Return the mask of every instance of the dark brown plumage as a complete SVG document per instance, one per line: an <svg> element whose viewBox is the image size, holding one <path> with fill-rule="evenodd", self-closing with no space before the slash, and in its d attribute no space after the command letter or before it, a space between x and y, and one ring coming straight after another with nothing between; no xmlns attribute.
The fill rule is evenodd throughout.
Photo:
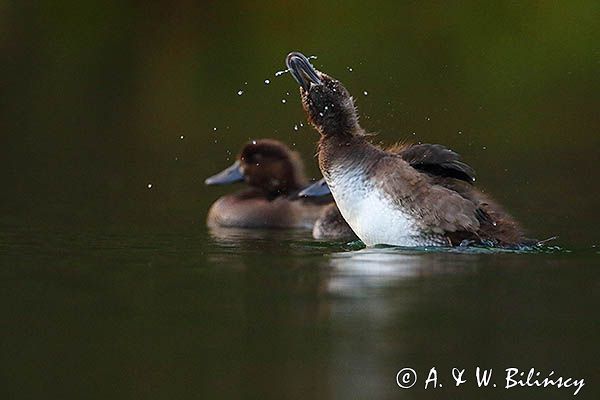
<svg viewBox="0 0 600 400"><path fill-rule="evenodd" d="M360 126L352 97L340 82L316 70L296 52L288 55L287 64L300 84L301 99L309 121L321 134L318 150L320 168L333 194L341 213L357 235L367 244L439 244L455 245L471 242L509 246L521 244L525 239L518 223L487 196L473 186L474 170L459 159L459 155L440 145L418 145L397 147L388 152L370 143L368 137Z"/></svg>
<svg viewBox="0 0 600 400"><path fill-rule="evenodd" d="M280 142L268 138L250 142L245 145L232 166L206 180L207 185L224 184L245 181L249 188L236 193L220 197L210 208L207 217L207 226L217 226L251 228L311 228L324 206L313 201L292 201L292 197L308 183L300 156Z"/></svg>
<svg viewBox="0 0 600 400"><path fill-rule="evenodd" d="M315 239L322 240L351 241L358 240L358 238L351 228L343 218L338 208L335 204L330 204L324 209L315 223L313 229L312 234Z"/></svg>

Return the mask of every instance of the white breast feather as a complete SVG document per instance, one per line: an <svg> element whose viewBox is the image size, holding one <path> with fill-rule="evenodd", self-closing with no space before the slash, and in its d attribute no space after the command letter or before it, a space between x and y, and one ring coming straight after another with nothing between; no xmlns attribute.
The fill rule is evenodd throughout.
<svg viewBox="0 0 600 400"><path fill-rule="evenodd" d="M421 233L414 219L411 215L394 204L386 198L385 194L373 185L365 180L362 171L345 170L338 172L334 171L326 179L337 205L342 215L360 239L368 246L380 244L403 246L422 246L439 244L439 242Z"/></svg>

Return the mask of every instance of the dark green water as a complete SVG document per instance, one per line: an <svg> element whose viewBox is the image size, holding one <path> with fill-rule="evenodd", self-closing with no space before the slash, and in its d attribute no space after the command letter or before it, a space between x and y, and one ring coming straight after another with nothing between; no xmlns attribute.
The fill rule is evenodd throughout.
<svg viewBox="0 0 600 400"><path fill-rule="evenodd" d="M4 398L341 398L571 398L573 389L503 388L504 368L536 368L545 377L552 369L559 375L586 379L578 398L597 398L598 388L600 278L598 272L600 256L597 249L527 253L449 253L392 249L362 249L357 245L334 245L312 241L306 232L207 231L200 224L193 229L167 232L84 232L3 229L0 239L2 339L1 364ZM475 367L494 369L499 388L478 389L474 380ZM413 389L401 390L395 382L397 371L408 366L418 371L419 380ZM443 388L424 390L424 381L430 368L436 366ZM450 370L464 367L468 382L455 389Z"/></svg>

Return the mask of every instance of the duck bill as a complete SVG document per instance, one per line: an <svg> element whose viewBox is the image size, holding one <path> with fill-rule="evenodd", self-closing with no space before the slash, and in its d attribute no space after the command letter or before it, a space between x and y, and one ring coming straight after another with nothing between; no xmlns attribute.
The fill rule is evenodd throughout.
<svg viewBox="0 0 600 400"><path fill-rule="evenodd" d="M206 179L205 182L206 185L223 185L243 181L244 177L243 173L241 169L239 159L229 167L222 171Z"/></svg>
<svg viewBox="0 0 600 400"><path fill-rule="evenodd" d="M327 184L324 179L322 179L304 189L298 193L298 197L321 197L326 196L331 194L330 190Z"/></svg>
<svg viewBox="0 0 600 400"><path fill-rule="evenodd" d="M291 52L286 58L286 65L294 78L303 89L308 91L312 84L317 85L322 84L319 73L310 63L307 57L298 52Z"/></svg>

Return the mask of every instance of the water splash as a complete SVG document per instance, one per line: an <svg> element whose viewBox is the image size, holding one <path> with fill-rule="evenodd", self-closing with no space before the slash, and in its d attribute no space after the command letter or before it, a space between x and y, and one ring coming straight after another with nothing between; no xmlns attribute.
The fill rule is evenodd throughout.
<svg viewBox="0 0 600 400"><path fill-rule="evenodd" d="M359 240L354 242L346 243L344 247L349 251L364 249L375 252L381 251L392 254L411 254L434 253L474 254L542 254L565 253L570 253L573 251L557 246L549 246L542 242L532 245L522 245L507 247L494 246L493 244L471 244L451 247L437 246L427 246L407 247L399 246L379 245L371 247L367 247Z"/></svg>

